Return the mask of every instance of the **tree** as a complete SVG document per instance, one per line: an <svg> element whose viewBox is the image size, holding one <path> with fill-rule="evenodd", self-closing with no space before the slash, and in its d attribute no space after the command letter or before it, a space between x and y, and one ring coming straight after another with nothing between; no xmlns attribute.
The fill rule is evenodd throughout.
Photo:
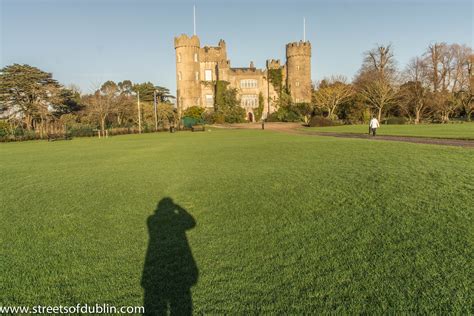
<svg viewBox="0 0 474 316"><path fill-rule="evenodd" d="M433 93L433 107L436 111L436 113L442 122L447 122L457 109L463 108L469 117L469 106L472 100L472 95L470 91L469 75L470 71L470 56L473 50L465 45L440 43L436 43L429 46L424 55L426 62L429 66L430 82L430 86Z"/></svg>
<svg viewBox="0 0 474 316"><path fill-rule="evenodd" d="M425 53L426 62L429 66L429 72L431 80L431 87L433 92L439 91L439 87L441 82L440 77L440 67L441 61L446 50L446 43L436 43L430 45Z"/></svg>
<svg viewBox="0 0 474 316"><path fill-rule="evenodd" d="M333 77L325 79L321 82L317 90L314 91L314 103L316 107L324 111L327 111L328 118L333 119L337 118L336 114L339 106L348 100L352 96L353 92L352 86L346 83L346 79L341 76L333 76Z"/></svg>
<svg viewBox="0 0 474 316"><path fill-rule="evenodd" d="M139 92L140 96L140 101L149 102L153 102L154 100L154 96L155 86L150 82L144 82L146 83L134 84L133 86L133 90L135 93Z"/></svg>
<svg viewBox="0 0 474 316"><path fill-rule="evenodd" d="M94 94L89 95L84 98L84 103L86 106L86 110L88 114L100 127L101 132L105 133L106 124L109 117L116 110L117 102L118 104L119 89L118 85L112 81L106 81Z"/></svg>
<svg viewBox="0 0 474 316"><path fill-rule="evenodd" d="M59 93L59 97L61 101L57 104L53 104L53 114L57 117L68 114L77 113L82 109L81 98L80 92L78 88L74 86L70 86L69 88L64 88L60 89Z"/></svg>
<svg viewBox="0 0 474 316"><path fill-rule="evenodd" d="M364 100L368 103L368 106L377 112L377 117L380 122L382 114L388 107L394 104L397 99L397 93L388 82L383 80L377 79L364 85L362 89L360 90L360 94Z"/></svg>
<svg viewBox="0 0 474 316"><path fill-rule="evenodd" d="M229 82L223 81L216 81L215 114L224 118L225 122L230 123L238 123L244 121L245 113L245 109L242 108L238 99L237 98L237 89L233 88L228 88Z"/></svg>
<svg viewBox="0 0 474 316"><path fill-rule="evenodd" d="M171 103L171 100L176 98L172 95L171 96L169 89L161 86L155 86L155 88L157 100L158 103Z"/></svg>
<svg viewBox="0 0 474 316"><path fill-rule="evenodd" d="M174 110L173 106L171 104L165 103L159 103L157 107L157 117L159 124L163 125L163 126L167 124L174 124L176 120L177 116L177 114Z"/></svg>
<svg viewBox="0 0 474 316"><path fill-rule="evenodd" d="M36 127L38 122L41 127L41 132L43 132L46 119L51 115L49 110L51 105L55 104L60 100L59 95L61 87L57 81L52 78L52 74L43 71L35 67L27 65L14 64L4 67L0 72L0 100L1 104L0 111L7 112L10 117L15 117L20 116L28 130Z"/></svg>
<svg viewBox="0 0 474 316"><path fill-rule="evenodd" d="M133 83L129 80L124 80L124 81L117 83L118 95L116 99L116 103L114 107L114 112L116 119L116 121L119 126L123 126L127 122L133 121L136 116L136 112L135 103L136 102L133 90Z"/></svg>
<svg viewBox="0 0 474 316"><path fill-rule="evenodd" d="M414 117L414 123L417 124L421 121L428 112L430 107L429 92L429 78L428 67L426 61L418 57L412 59L407 66L404 72L404 77L407 82L400 87L399 96L400 94L400 107L403 113L409 117Z"/></svg>
<svg viewBox="0 0 474 316"><path fill-rule="evenodd" d="M377 79L391 83L396 80L397 74L396 62L394 57L393 50L391 44L384 46L385 45L380 45L364 53L364 57L362 67L360 71L360 75L366 75L373 78L370 79Z"/></svg>
<svg viewBox="0 0 474 316"><path fill-rule="evenodd" d="M395 85L398 79L398 75L396 67L396 63L391 45L385 46L381 45L366 52L362 66L354 82L360 95L369 108L377 112L377 116L380 122L383 112L395 103L397 95Z"/></svg>

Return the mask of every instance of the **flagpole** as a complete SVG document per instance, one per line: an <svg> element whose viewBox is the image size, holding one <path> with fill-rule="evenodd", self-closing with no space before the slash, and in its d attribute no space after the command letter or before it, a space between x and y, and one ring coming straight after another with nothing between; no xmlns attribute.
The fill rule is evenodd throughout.
<svg viewBox="0 0 474 316"><path fill-rule="evenodd" d="M196 35L196 24L195 5L193 5L193 34Z"/></svg>
<svg viewBox="0 0 474 316"><path fill-rule="evenodd" d="M303 41L306 42L306 32L305 21L305 17L303 17Z"/></svg>

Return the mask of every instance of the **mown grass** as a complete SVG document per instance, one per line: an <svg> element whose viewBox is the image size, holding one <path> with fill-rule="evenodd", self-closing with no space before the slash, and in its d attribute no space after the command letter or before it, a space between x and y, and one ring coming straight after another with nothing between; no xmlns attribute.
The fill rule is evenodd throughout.
<svg viewBox="0 0 474 316"><path fill-rule="evenodd" d="M409 136L418 137L446 138L465 139L474 139L474 123L460 123L456 124L434 124L406 125L382 125L377 130L377 135ZM368 125L344 125L342 126L320 127L303 128L305 130L309 131L326 132L349 133L368 134Z"/></svg>
<svg viewBox="0 0 474 316"><path fill-rule="evenodd" d="M155 134L120 136L107 139L76 139L66 142L31 142L0 145L2 267L0 296L2 305L62 305L106 303L116 305L142 305L144 296L141 284L147 251L161 249L148 247L147 220L164 198L169 197L189 213L197 225L185 232L199 273L197 284L191 289L195 313L252 313L471 313L473 304L474 214L474 151L470 149L392 142L371 142L363 140L291 135L266 131L239 130L198 133ZM181 258L178 251L171 260L180 272L190 258Z"/></svg>

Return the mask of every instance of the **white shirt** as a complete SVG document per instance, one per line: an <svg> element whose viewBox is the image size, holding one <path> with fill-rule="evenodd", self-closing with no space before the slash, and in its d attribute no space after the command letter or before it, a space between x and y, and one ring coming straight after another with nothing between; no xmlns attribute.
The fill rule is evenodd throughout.
<svg viewBox="0 0 474 316"><path fill-rule="evenodd" d="M378 128L380 126L378 120L376 118L372 118L369 124L370 128Z"/></svg>

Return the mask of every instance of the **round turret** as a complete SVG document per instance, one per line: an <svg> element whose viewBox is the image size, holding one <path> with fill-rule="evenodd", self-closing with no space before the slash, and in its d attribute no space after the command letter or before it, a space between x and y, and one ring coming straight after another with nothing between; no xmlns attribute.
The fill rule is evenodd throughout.
<svg viewBox="0 0 474 316"><path fill-rule="evenodd" d="M290 91L294 103L307 103L311 102L311 45L309 41L305 42L302 41L286 44L287 69L287 87Z"/></svg>
<svg viewBox="0 0 474 316"><path fill-rule="evenodd" d="M177 96L177 105L180 112L191 106L200 106L201 102L200 98L201 94L200 75L200 43L199 38L195 35L189 37L185 34L182 34L174 39L176 55Z"/></svg>

